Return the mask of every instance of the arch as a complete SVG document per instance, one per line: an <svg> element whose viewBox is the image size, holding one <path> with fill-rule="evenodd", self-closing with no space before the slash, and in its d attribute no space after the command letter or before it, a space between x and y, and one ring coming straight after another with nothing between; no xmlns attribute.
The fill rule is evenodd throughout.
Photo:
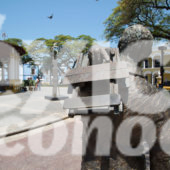
<svg viewBox="0 0 170 170"><path fill-rule="evenodd" d="M147 82L148 81L150 83L152 83L152 72L151 71L147 71L143 73L144 76Z"/></svg>
<svg viewBox="0 0 170 170"><path fill-rule="evenodd" d="M147 71L143 73L145 77L147 74L152 74L152 72L151 71Z"/></svg>
<svg viewBox="0 0 170 170"><path fill-rule="evenodd" d="M154 74L159 74L159 70L157 71L155 71L151 74L156 75Z"/></svg>

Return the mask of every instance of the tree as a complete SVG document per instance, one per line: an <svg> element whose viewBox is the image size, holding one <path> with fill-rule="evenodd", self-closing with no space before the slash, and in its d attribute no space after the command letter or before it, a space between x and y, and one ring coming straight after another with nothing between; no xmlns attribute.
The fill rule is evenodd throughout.
<svg viewBox="0 0 170 170"><path fill-rule="evenodd" d="M169 13L170 7L169 0L119 0L118 3L118 7L114 8L112 13L106 20L104 23L106 27L105 31L106 39L111 41L116 40L120 37L125 28L131 25L136 24L141 24L149 29L154 37L154 38L159 39L170 39L170 15L169 17L170 11Z"/></svg>
<svg viewBox="0 0 170 170"><path fill-rule="evenodd" d="M32 43L28 45L26 44L25 43L25 48L26 48L29 55L30 56L31 56L34 62L38 65L40 65L42 63L44 56L50 56L50 51L46 44L46 41L48 40L44 39L40 38L42 39L37 39L31 42Z"/></svg>
<svg viewBox="0 0 170 170"><path fill-rule="evenodd" d="M77 37L78 40L82 40L87 42L85 47L82 52L84 54L86 54L89 50L93 44L93 43L95 39L88 35L81 35Z"/></svg>
<svg viewBox="0 0 170 170"><path fill-rule="evenodd" d="M55 36L54 39L51 39L39 38L34 41L29 45L26 45L26 50L27 48L28 53L33 59L35 63L39 63L39 66L40 64L42 70L46 72L50 71L50 75L52 71L53 51L52 47L54 46L54 45L59 47L59 52L57 56L58 70L59 76L62 78L67 70L70 69L81 54L83 52L84 54L88 52L89 48L92 46L94 39L91 37L87 35L81 35L77 37L76 38L69 35L65 35L61 34Z"/></svg>
<svg viewBox="0 0 170 170"><path fill-rule="evenodd" d="M10 44L19 46L23 46L23 41L21 39L15 38L9 38L3 41L6 42Z"/></svg>
<svg viewBox="0 0 170 170"><path fill-rule="evenodd" d="M58 42L56 40L52 39L46 39L45 42L48 48L51 50L54 44L54 43Z"/></svg>
<svg viewBox="0 0 170 170"><path fill-rule="evenodd" d="M33 58L32 60L32 56L31 58L28 54L21 56L21 60L23 65L29 63L27 64L34 65L35 64Z"/></svg>
<svg viewBox="0 0 170 170"><path fill-rule="evenodd" d="M56 41L56 45L60 47L61 47L68 41L74 40L75 38L69 35L63 35L62 34L55 36L54 40L55 38Z"/></svg>

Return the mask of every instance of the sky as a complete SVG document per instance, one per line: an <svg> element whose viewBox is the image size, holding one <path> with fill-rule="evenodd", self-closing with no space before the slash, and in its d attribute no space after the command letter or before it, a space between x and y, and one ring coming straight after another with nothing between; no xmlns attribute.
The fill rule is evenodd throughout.
<svg viewBox="0 0 170 170"><path fill-rule="evenodd" d="M1 0L0 7L0 39L2 39L2 33L5 31L9 38L19 38L26 41L33 40L43 37L46 38L52 38L56 35L62 34L69 35L76 37L82 34L90 35L98 41L102 43L105 41L104 35L104 31L105 27L103 23L108 17L112 13L112 9L117 6L116 0L62 0ZM52 13L54 16L52 20L48 19L48 18Z"/></svg>

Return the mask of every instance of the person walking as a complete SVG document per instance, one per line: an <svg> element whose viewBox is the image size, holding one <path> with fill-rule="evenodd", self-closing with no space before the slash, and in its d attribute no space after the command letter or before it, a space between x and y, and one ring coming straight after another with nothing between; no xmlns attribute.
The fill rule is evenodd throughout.
<svg viewBox="0 0 170 170"><path fill-rule="evenodd" d="M42 91L41 90L41 82L40 77L37 77L36 82L36 90Z"/></svg>

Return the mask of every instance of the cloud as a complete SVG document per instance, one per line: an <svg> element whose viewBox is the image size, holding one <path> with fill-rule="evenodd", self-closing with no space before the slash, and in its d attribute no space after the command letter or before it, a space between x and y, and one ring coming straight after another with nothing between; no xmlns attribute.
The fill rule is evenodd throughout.
<svg viewBox="0 0 170 170"><path fill-rule="evenodd" d="M2 24L3 26L5 19L6 21L6 15L4 15L0 14L0 31L2 28Z"/></svg>
<svg viewBox="0 0 170 170"><path fill-rule="evenodd" d="M104 41L95 41L95 43L103 47L110 47L110 42Z"/></svg>

